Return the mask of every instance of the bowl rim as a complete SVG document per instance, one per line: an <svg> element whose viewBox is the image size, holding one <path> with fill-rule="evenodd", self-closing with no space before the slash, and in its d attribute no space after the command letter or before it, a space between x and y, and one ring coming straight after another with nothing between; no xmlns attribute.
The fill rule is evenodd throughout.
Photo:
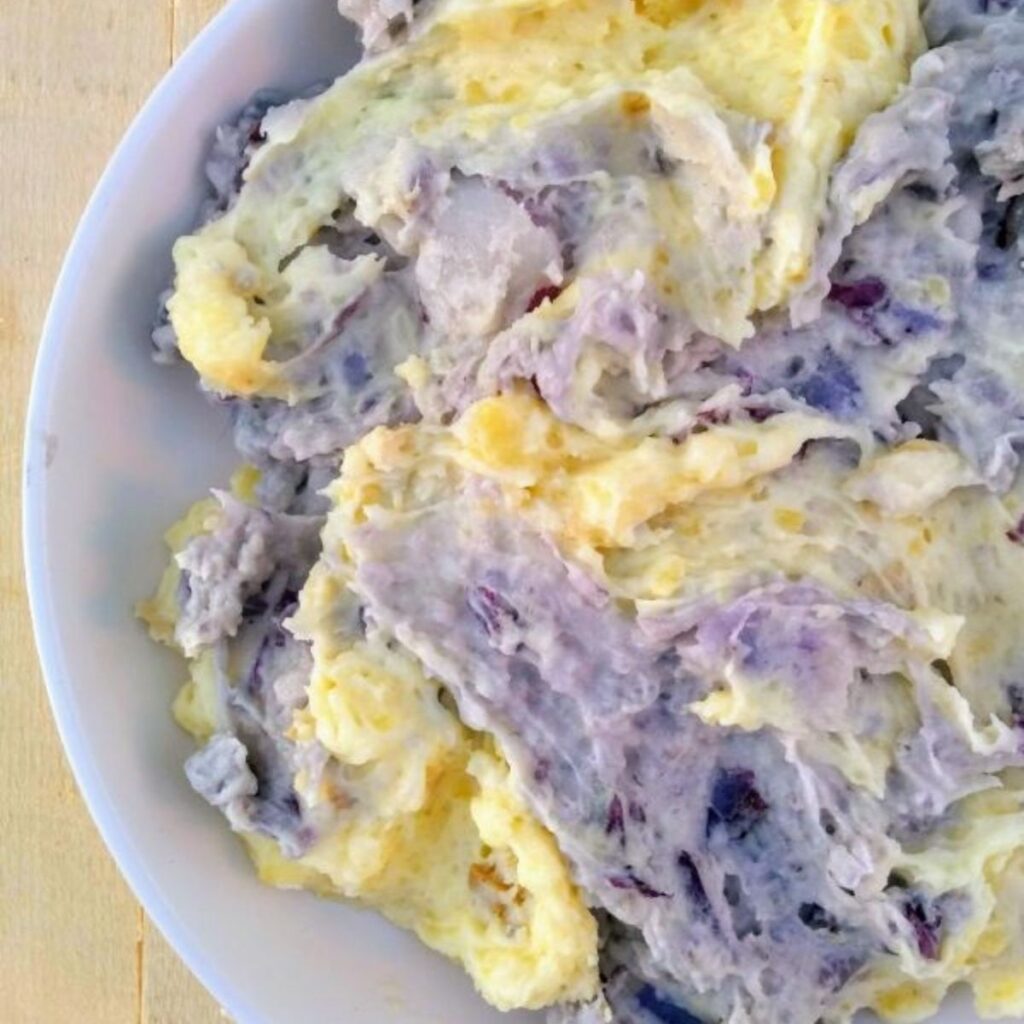
<svg viewBox="0 0 1024 1024"><path fill-rule="evenodd" d="M29 388L22 452L22 555L34 638L47 694L62 746L82 799L121 875L156 927L210 994L239 1024L263 1019L240 987L199 949L193 932L181 924L172 904L136 850L130 830L120 815L75 720L68 689L58 683L63 679L62 644L53 610L53 584L45 526L48 491L46 468L50 455L46 427L53 394L56 360L69 335L74 307L88 280L87 268L98 250L98 229L109 201L138 164L147 144L163 120L162 114L173 110L180 85L208 61L223 40L233 34L262 0L229 0L162 76L128 126L104 168L78 222L56 278L40 336Z"/></svg>

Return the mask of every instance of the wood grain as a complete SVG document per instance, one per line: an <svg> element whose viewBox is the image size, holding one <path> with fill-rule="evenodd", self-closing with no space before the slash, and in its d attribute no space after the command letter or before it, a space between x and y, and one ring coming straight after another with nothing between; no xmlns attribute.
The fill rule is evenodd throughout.
<svg viewBox="0 0 1024 1024"><path fill-rule="evenodd" d="M220 1010L156 933L121 880L83 806L61 752L38 671L23 586L19 518L20 465L24 409L35 349L52 283L77 218L114 145L154 84L221 2L211 0L0 0L0 289L0 348L5 362L0 381L0 780L0 1021L17 1024L224 1024Z"/></svg>
<svg viewBox="0 0 1024 1024"><path fill-rule="evenodd" d="M172 7L173 16L172 23L172 33L173 59L177 58L197 34L220 9L223 5L223 0L174 0Z"/></svg>

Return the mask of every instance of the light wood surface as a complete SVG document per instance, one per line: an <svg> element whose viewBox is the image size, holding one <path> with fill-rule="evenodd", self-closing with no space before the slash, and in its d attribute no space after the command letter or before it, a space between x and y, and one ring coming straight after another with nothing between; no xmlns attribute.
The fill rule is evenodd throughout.
<svg viewBox="0 0 1024 1024"><path fill-rule="evenodd" d="M222 1024L227 1019L150 924L119 876L81 802L60 749L37 666L23 584L19 524L20 456L25 403L36 345L52 284L74 225L115 144L150 90L223 0L0 0L0 355L0 652L0 1022L17 1024Z"/></svg>

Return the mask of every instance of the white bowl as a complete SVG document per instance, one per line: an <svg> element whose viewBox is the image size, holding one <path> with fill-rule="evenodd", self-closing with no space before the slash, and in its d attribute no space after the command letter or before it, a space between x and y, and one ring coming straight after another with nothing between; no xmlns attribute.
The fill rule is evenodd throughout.
<svg viewBox="0 0 1024 1024"><path fill-rule="evenodd" d="M159 86L123 140L88 206L60 275L44 332L33 382L26 442L24 529L28 584L37 640L55 717L78 783L103 837L132 888L168 940L239 1024L522 1024L537 1018L528 1014L501 1015L485 1006L460 970L370 912L261 886L223 819L191 792L180 769L192 742L173 725L168 706L184 672L178 660L152 643L132 615L133 603L151 591L166 560L160 535L185 507L213 485L223 485L236 460L226 420L199 395L191 371L158 367L150 360L148 337L159 293L171 276L170 244L190 226L203 192L202 161L214 126L232 117L254 91L267 85L296 90L340 73L358 57L354 35L335 13L333 0L234 0L203 33ZM966 1024L977 1019L963 994L947 1002L934 1024Z"/></svg>
<svg viewBox="0 0 1024 1024"><path fill-rule="evenodd" d="M129 131L94 194L67 257L50 309L36 367L28 419L24 515L28 584L39 649L55 717L78 783L107 844L140 901L188 965L240 1024L372 1024L528 1021L531 1015L500 1015L483 1004L462 972L371 912L261 885L223 819L190 791L181 770L192 743L171 721L168 705L183 674L181 663L151 642L132 614L133 603L153 589L164 560L161 532L210 485L223 485L235 460L226 421L198 394L192 372L157 367L150 361L148 335L159 293L170 277L170 245L191 223L203 192L202 161L214 127L235 114L252 92L267 85L297 90L349 68L358 55L355 38L328 0L234 0L167 75Z"/></svg>

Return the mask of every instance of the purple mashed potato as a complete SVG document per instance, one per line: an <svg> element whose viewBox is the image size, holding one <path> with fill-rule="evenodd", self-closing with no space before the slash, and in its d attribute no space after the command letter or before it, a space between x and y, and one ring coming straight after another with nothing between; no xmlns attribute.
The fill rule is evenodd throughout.
<svg viewBox="0 0 1024 1024"><path fill-rule="evenodd" d="M323 750L290 742L283 733L305 698L311 655L283 626L317 553L323 487L347 447L375 426L445 418L480 395L527 380L565 420L584 422L596 411L634 430L654 425L675 436L727 421L758 421L790 409L814 409L891 442L935 437L963 454L992 490L1005 491L1016 477L1024 431L1024 380L1017 338L1024 307L1024 18L1008 0L931 0L924 17L933 50L916 64L910 87L889 109L869 119L834 176L820 264L806 293L790 313L764 316L753 339L738 350L691 331L681 339L640 280L623 276L584 294L568 328L549 345L499 330L490 351L453 339L443 386L415 395L393 370L425 342L418 328L389 335L387 323L457 320L438 284L452 273L447 257L467 226L447 224L433 257L414 268L344 208L315 242L346 258L373 253L385 262L382 280L302 353L295 370L318 394L294 405L275 399L230 398L237 448L263 471L257 510L228 501L222 526L184 551L179 640L185 650L212 649L223 680L222 730L188 763L189 781L239 829L271 836L292 856L308 848L324 827L301 806L291 782L297 768L326 771ZM360 604L347 609L343 628L362 630L367 612L451 689L468 724L494 733L523 780L537 816L552 830L603 917L603 994L618 1024L692 1024L700 1020L810 1024L827 1016L870 959L888 951L930 962L965 911L966 896L860 870L885 855L889 842L929 834L953 801L1024 758L1014 746L979 756L930 711L920 685L919 720L880 798L852 788L826 763L803 763L771 733L709 728L688 710L731 659L816 700L823 724L840 707L870 712L872 687L894 670L920 682L940 669L907 660L905 641L916 625L889 606L841 602L805 583L754 586L727 599L633 620L567 570L548 543L510 521L494 520L483 534L447 514L426 513L403 531L365 526L350 539L360 555ZM568 180L532 190L469 174L459 186L476 194L481 211L502 223L527 269L541 262L572 268L586 183ZM212 192L201 216L206 221L231 206L261 136L264 98L218 135L208 169ZM414 5L401 0L344 3L372 48L387 46L415 28ZM558 295L531 272L507 295L476 312L501 327L507 300L520 312ZM595 336L618 361L583 398L573 382ZM857 195L883 181L889 193L863 224L852 213ZM552 1022L596 1023L600 1006L552 1010ZM152 338L159 359L174 358L174 331L163 321Z"/></svg>
<svg viewBox="0 0 1024 1024"><path fill-rule="evenodd" d="M327 753L310 745L300 746L284 737L296 709L304 705L312 661L307 645L296 640L282 623L297 607L298 589L319 553L320 518L266 512L224 497L224 512L216 529L193 539L177 558L182 569L180 593L181 616L176 628L176 638L186 652L208 651L218 682L218 731L185 765L190 783L206 799L225 813L235 830L256 832L274 838L290 856L299 856L319 835L319 825L301 804L292 781L299 766L318 773L325 768Z"/></svg>

